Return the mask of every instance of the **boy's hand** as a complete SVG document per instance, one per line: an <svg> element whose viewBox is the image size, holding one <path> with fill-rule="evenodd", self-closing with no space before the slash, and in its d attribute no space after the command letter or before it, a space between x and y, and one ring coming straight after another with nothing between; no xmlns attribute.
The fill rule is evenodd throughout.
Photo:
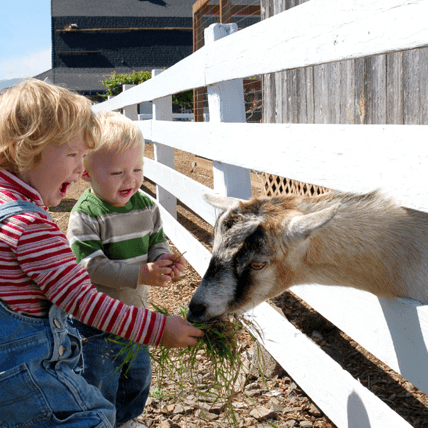
<svg viewBox="0 0 428 428"><path fill-rule="evenodd" d="M169 348L180 348L188 346L192 346L196 344L198 337L204 336L204 332L201 330L191 325L185 320L179 316L167 316L166 323L163 335L160 344Z"/></svg>
<svg viewBox="0 0 428 428"><path fill-rule="evenodd" d="M158 260L169 260L173 263L170 266L172 270L172 273L171 278L175 277L179 277L184 271L187 261L182 255L181 258L179 253L169 254L171 253L167 253L160 256Z"/></svg>
<svg viewBox="0 0 428 428"><path fill-rule="evenodd" d="M148 263L144 264L140 267L139 280L139 284L144 284L158 286L166 286L171 279L172 275L174 274L170 264L172 264L171 260L163 260L159 259L152 263Z"/></svg>

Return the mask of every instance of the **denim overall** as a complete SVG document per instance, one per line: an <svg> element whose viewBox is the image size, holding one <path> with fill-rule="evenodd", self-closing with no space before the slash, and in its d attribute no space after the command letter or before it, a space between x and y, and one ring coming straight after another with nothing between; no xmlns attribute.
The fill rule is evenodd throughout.
<svg viewBox="0 0 428 428"><path fill-rule="evenodd" d="M124 339L120 339L121 345L109 340L110 334L84 324L69 316L68 321L71 328L75 328L83 340L83 348L84 368L82 375L88 383L97 387L101 392L103 396L116 406L116 424L119 426L135 418L143 413L150 390L152 377L151 370L151 360L146 346L140 346L134 360L129 364L125 364L122 370L118 369L126 360L126 353L120 353L124 345L131 342ZM138 349L135 343L134 350Z"/></svg>
<svg viewBox="0 0 428 428"><path fill-rule="evenodd" d="M88 384L86 380L80 375L81 365L82 344L77 333L72 331L67 322L68 315L61 309L52 304L48 318L38 318L21 315L11 310L0 299L0 428L32 427L37 428L111 428L115 426L115 407L105 399L97 388ZM48 215L45 211L30 202L21 201L0 204L0 222L12 215L22 212L41 212Z"/></svg>

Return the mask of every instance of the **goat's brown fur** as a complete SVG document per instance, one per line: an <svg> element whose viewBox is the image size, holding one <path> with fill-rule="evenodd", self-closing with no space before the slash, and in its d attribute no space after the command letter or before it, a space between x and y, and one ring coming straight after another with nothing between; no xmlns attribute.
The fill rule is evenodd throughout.
<svg viewBox="0 0 428 428"><path fill-rule="evenodd" d="M360 195L332 192L314 197L294 195L237 202L227 198L206 197L210 203L223 209L216 226L213 254L216 263L210 265L223 275L223 280L210 281L210 267L192 301L200 305L210 306L210 300L217 296L216 287L235 287L220 293L225 305L224 312L246 309L278 294L293 285L313 283L348 286L368 291L380 296L393 296L411 298L428 304L428 214L399 206L393 199L376 192ZM251 270L251 261L267 262L266 267L261 271ZM206 317L219 315L220 310L218 301L214 312L208 311ZM241 276L232 270L239 265L241 258L247 265L239 267ZM231 295L226 300L225 294ZM256 240L255 233L260 236Z"/></svg>

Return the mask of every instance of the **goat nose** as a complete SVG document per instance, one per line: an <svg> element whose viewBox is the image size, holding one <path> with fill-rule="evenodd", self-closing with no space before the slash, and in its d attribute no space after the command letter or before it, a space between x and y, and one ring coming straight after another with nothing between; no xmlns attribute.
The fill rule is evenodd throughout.
<svg viewBox="0 0 428 428"><path fill-rule="evenodd" d="M189 309L187 317L186 316L187 321L192 323L200 320L203 314L205 313L206 309L206 305L197 303L192 303L189 305Z"/></svg>

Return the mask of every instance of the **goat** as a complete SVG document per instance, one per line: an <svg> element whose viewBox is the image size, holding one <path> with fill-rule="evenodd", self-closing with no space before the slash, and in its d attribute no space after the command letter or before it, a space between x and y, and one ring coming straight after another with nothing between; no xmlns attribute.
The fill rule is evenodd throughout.
<svg viewBox="0 0 428 428"><path fill-rule="evenodd" d="M394 200L377 191L360 195L332 191L315 197L292 195L269 198L253 198L247 201L224 197L205 195L205 199L212 205L222 210L214 229L213 253L207 270L190 303L188 321L204 321L230 313L245 311L279 294L293 285L312 283L347 286L368 291L378 296L406 297L428 304L428 214L400 206Z"/></svg>

